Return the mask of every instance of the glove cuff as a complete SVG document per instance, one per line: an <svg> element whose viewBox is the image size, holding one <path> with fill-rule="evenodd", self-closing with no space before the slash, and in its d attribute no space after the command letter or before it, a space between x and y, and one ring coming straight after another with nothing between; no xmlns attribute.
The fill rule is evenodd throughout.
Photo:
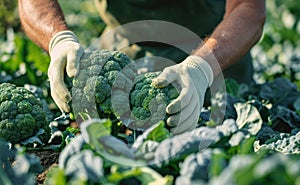
<svg viewBox="0 0 300 185"><path fill-rule="evenodd" d="M194 55L190 55L185 59L183 63L188 66L199 70L203 72L208 82L208 86L211 86L213 82L214 74L213 76L213 71L211 67L202 57Z"/></svg>
<svg viewBox="0 0 300 185"><path fill-rule="evenodd" d="M51 53L51 52L55 46L62 42L70 41L77 42L78 44L78 39L76 35L71 31L67 30L63 30L65 31L61 31L55 34L51 39L49 45L49 53Z"/></svg>

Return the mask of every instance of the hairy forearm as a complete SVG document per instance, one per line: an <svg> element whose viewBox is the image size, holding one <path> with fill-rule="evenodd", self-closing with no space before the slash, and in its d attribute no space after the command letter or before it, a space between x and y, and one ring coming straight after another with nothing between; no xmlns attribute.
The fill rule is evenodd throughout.
<svg viewBox="0 0 300 185"><path fill-rule="evenodd" d="M213 69L215 76L219 74L220 72L233 64L246 54L251 48L255 44L258 42L261 36L265 19L265 12L264 1L260 0L259 7L254 6L258 5L252 2L246 3L240 3L237 1L231 1L231 4L226 7L226 13L223 20L214 31L210 37L205 40L204 44L197 49L194 54L198 55L204 58L209 62ZM235 3L239 5L235 5Z"/></svg>
<svg viewBox="0 0 300 185"><path fill-rule="evenodd" d="M61 10L57 1L55 0L18 0L18 7L21 23L25 33L37 44L41 47L48 52L48 46L51 39L56 33L63 30L67 30L68 28L65 22L63 14Z"/></svg>

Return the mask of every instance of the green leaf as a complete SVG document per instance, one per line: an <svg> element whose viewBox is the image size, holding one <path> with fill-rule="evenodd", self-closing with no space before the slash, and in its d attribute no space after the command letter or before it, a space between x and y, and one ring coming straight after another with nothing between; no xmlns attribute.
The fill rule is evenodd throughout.
<svg viewBox="0 0 300 185"><path fill-rule="evenodd" d="M110 135L112 122L108 119L89 119L89 120L82 122L80 126L83 133L87 133L86 138L84 134L84 138L87 139L87 138L91 141L89 142L93 142L97 139L95 138L100 138L104 136ZM88 132L85 132L86 131Z"/></svg>
<svg viewBox="0 0 300 185"><path fill-rule="evenodd" d="M153 125L149 128L145 130L142 134L137 137L132 146L132 148L137 149L141 147L146 141L151 141L160 142L167 138L171 136L171 134L164 126L165 123L162 121Z"/></svg>
<svg viewBox="0 0 300 185"><path fill-rule="evenodd" d="M297 89L296 85L291 82L290 80L282 78L276 78L274 81L263 84L259 94L261 98L271 101L273 105L273 107L280 105L285 107L289 107L294 105L293 104L297 99L300 95L300 93Z"/></svg>
<svg viewBox="0 0 300 185"><path fill-rule="evenodd" d="M49 172L46 177L44 184L47 185L67 185L67 182L64 170L58 167L53 167Z"/></svg>
<svg viewBox="0 0 300 185"><path fill-rule="evenodd" d="M226 79L225 80L226 92L232 96L237 96L239 91L239 84L233 79L228 78Z"/></svg>
<svg viewBox="0 0 300 185"><path fill-rule="evenodd" d="M88 181L91 182L98 182L102 179L104 174L103 165L103 159L98 155L94 154L94 151L90 150L84 150L71 156L70 157L65 168L64 167L66 176L73 178L71 179L82 180L82 182Z"/></svg>
<svg viewBox="0 0 300 185"><path fill-rule="evenodd" d="M298 97L296 101L293 103L293 107L294 107L296 111L300 111L300 97Z"/></svg>
<svg viewBox="0 0 300 185"><path fill-rule="evenodd" d="M3 185L12 185L12 183L9 179L5 174L2 169L1 167L0 170L0 184Z"/></svg>
<svg viewBox="0 0 300 185"><path fill-rule="evenodd" d="M211 161L210 159L209 170L209 176L212 177L217 176L226 168L227 162L226 163L227 158L226 154L222 151L215 153L212 155Z"/></svg>
<svg viewBox="0 0 300 185"><path fill-rule="evenodd" d="M237 119L236 121L238 128L244 130L248 132L252 135L256 135L261 128L263 122L259 112L256 108L256 107L248 103L241 103L239 102L234 104L237 114Z"/></svg>
<svg viewBox="0 0 300 185"><path fill-rule="evenodd" d="M44 52L43 51L42 49L32 42L33 41L28 40L27 44L27 48L28 52L27 51L26 61L27 61L33 64L35 68L41 71L42 73L47 74L48 67L50 63L50 59L48 55Z"/></svg>
<svg viewBox="0 0 300 185"><path fill-rule="evenodd" d="M150 140L158 142L160 142L169 137L170 136L170 132L165 128L165 124L162 120L148 135L146 139L146 140Z"/></svg>
<svg viewBox="0 0 300 185"><path fill-rule="evenodd" d="M235 171L234 177L236 181L237 184L242 185L248 185L255 184L257 181L257 179L255 175L255 171L254 170L257 165L266 157L266 153L264 152L260 153L257 154L259 155L249 155L250 158L248 159L251 159L251 163L250 163L242 168L237 168Z"/></svg>
<svg viewBox="0 0 300 185"><path fill-rule="evenodd" d="M152 169L148 167L145 167L131 168L127 170L121 169L117 166L113 166L112 168L113 170L109 176L107 178L109 182L113 182L114 184L118 184L123 180L131 178L135 178L135 179L139 180L141 185L157 185L155 184L164 185L171 185L173 182L173 178L172 176L168 176L162 177L159 173Z"/></svg>
<svg viewBox="0 0 300 185"><path fill-rule="evenodd" d="M257 137L253 136L249 138L243 141L242 141L241 145L239 145L238 149L238 153L241 154L246 154L253 153L254 151L253 145L256 139L256 138Z"/></svg>
<svg viewBox="0 0 300 185"><path fill-rule="evenodd" d="M135 160L133 150L127 146L124 142L111 135L110 136L110 131L112 122L108 119L91 119L81 123L80 128L83 137L90 146L99 154L104 157L104 158L119 164L126 165L137 166L141 166L146 165L144 161Z"/></svg>
<svg viewBox="0 0 300 185"><path fill-rule="evenodd" d="M295 112L287 108L282 106L278 106L275 112L274 112L272 116L272 120L274 123L276 119L279 120L280 120L281 126L282 128L286 125L288 124L291 128L300 128L300 116Z"/></svg>

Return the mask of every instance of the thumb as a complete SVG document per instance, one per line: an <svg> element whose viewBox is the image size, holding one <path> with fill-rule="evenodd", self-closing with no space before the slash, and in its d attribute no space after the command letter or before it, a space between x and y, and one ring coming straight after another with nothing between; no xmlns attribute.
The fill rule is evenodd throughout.
<svg viewBox="0 0 300 185"><path fill-rule="evenodd" d="M72 50L68 53L67 58L66 70L67 74L69 77L73 77L77 75L79 71L79 67L80 59L84 52L82 47L78 44L76 43L75 47L74 45Z"/></svg>
<svg viewBox="0 0 300 185"><path fill-rule="evenodd" d="M152 80L152 85L157 88L161 88L166 86L173 82L177 79L177 73L174 69L172 65L171 67L165 68L161 74L157 77L153 79Z"/></svg>

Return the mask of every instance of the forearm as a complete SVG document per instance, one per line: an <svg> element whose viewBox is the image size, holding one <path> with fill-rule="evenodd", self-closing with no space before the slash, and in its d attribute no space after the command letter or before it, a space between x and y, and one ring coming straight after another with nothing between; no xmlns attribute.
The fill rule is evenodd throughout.
<svg viewBox="0 0 300 185"><path fill-rule="evenodd" d="M264 22L265 18L265 14L264 1L260 0L262 2L256 3L253 2L256 0L252 0L252 2L242 3L237 2L239 1L229 1L226 9L226 13L223 20L214 31L210 37L206 39L205 44L201 46L196 50L194 54L202 57L208 61L212 68L215 76L221 72L220 69L223 70L232 65L248 52L254 44L258 42L261 36ZM233 3L239 4L234 6ZM259 7L254 5L260 4Z"/></svg>
<svg viewBox="0 0 300 185"><path fill-rule="evenodd" d="M51 39L56 33L63 30L67 30L68 28L65 22L63 14L61 10L57 1L55 0L18 0L18 7L21 23L25 33L37 44L43 48L44 50L48 52L48 46Z"/></svg>

